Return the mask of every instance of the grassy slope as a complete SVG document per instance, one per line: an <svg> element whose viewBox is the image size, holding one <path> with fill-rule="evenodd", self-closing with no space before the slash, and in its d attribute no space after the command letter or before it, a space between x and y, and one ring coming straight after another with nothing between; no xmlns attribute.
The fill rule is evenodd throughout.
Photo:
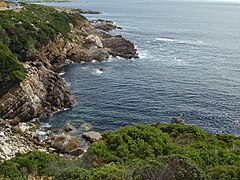
<svg viewBox="0 0 240 180"><path fill-rule="evenodd" d="M115 132L105 132L103 136L103 141L93 144L88 150L81 161L71 160L65 160L50 154L38 154L41 152L36 152L19 156L11 160L0 164L0 174L5 174L6 177L22 177L21 168L26 167L29 174L47 175L59 180L64 179L153 179L161 177L161 179L197 179L240 179L240 138L227 135L219 135L215 136L207 134L194 126L172 125L158 125L154 126L146 125L138 125L130 127L124 127Z"/></svg>

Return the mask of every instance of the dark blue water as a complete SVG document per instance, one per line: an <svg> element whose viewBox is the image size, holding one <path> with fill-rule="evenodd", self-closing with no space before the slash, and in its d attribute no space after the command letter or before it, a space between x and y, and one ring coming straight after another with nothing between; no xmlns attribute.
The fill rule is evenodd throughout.
<svg viewBox="0 0 240 180"><path fill-rule="evenodd" d="M78 105L66 111L55 114L50 120L54 126L62 127L65 122L72 122L77 129L83 122L91 123L96 131L113 130L118 129L122 126L141 123L150 124L158 122L168 124L173 116L182 117L187 124L193 124L212 134L226 133L240 136L240 5L232 4L199 3L149 0L90 0L83 2L59 3L50 4L102 11L103 15L88 15L89 19L100 18L112 20L124 29L111 32L122 35L136 44L140 54L140 59L132 60L126 60L118 58L103 63L77 64L71 65L62 70L66 73L64 77L71 85L70 87L79 101ZM98 74L96 68L104 68L104 74Z"/></svg>

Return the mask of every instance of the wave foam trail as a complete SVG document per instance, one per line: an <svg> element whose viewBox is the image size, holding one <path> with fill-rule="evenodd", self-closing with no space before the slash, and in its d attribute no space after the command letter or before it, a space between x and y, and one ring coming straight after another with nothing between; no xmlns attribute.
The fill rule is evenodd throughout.
<svg viewBox="0 0 240 180"><path fill-rule="evenodd" d="M152 57L149 52L148 50L143 50L139 49L138 53L139 55L140 60L141 59L152 58Z"/></svg>
<svg viewBox="0 0 240 180"><path fill-rule="evenodd" d="M156 38L155 41L168 42L175 42L180 44L184 44L195 45L204 44L204 42L200 40L180 40L172 38L171 38L159 37L161 38Z"/></svg>
<svg viewBox="0 0 240 180"><path fill-rule="evenodd" d="M169 42L178 42L176 41L178 40L169 38L165 38L161 37L163 38L156 38L156 41L160 41Z"/></svg>

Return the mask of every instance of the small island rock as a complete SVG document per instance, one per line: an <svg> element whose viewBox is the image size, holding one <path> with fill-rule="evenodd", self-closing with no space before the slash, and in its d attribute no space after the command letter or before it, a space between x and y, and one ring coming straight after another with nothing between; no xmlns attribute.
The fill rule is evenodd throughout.
<svg viewBox="0 0 240 180"><path fill-rule="evenodd" d="M171 124L180 124L184 125L185 124L183 119L175 117L174 116L171 120Z"/></svg>

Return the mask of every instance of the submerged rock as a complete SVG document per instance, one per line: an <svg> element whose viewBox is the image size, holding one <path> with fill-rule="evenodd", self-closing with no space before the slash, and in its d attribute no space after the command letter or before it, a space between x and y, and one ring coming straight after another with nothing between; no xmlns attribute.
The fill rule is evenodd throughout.
<svg viewBox="0 0 240 180"><path fill-rule="evenodd" d="M84 130L85 131L90 131L92 129L92 125L88 123L84 122L86 123L81 124L80 128Z"/></svg>
<svg viewBox="0 0 240 180"><path fill-rule="evenodd" d="M74 130L74 128L72 124L68 123L66 123L63 129L65 132L69 132L73 130Z"/></svg>
<svg viewBox="0 0 240 180"><path fill-rule="evenodd" d="M101 140L102 139L102 135L99 133L94 131L90 131L88 132L84 132L82 136L84 136L82 137L91 142L96 142Z"/></svg>

